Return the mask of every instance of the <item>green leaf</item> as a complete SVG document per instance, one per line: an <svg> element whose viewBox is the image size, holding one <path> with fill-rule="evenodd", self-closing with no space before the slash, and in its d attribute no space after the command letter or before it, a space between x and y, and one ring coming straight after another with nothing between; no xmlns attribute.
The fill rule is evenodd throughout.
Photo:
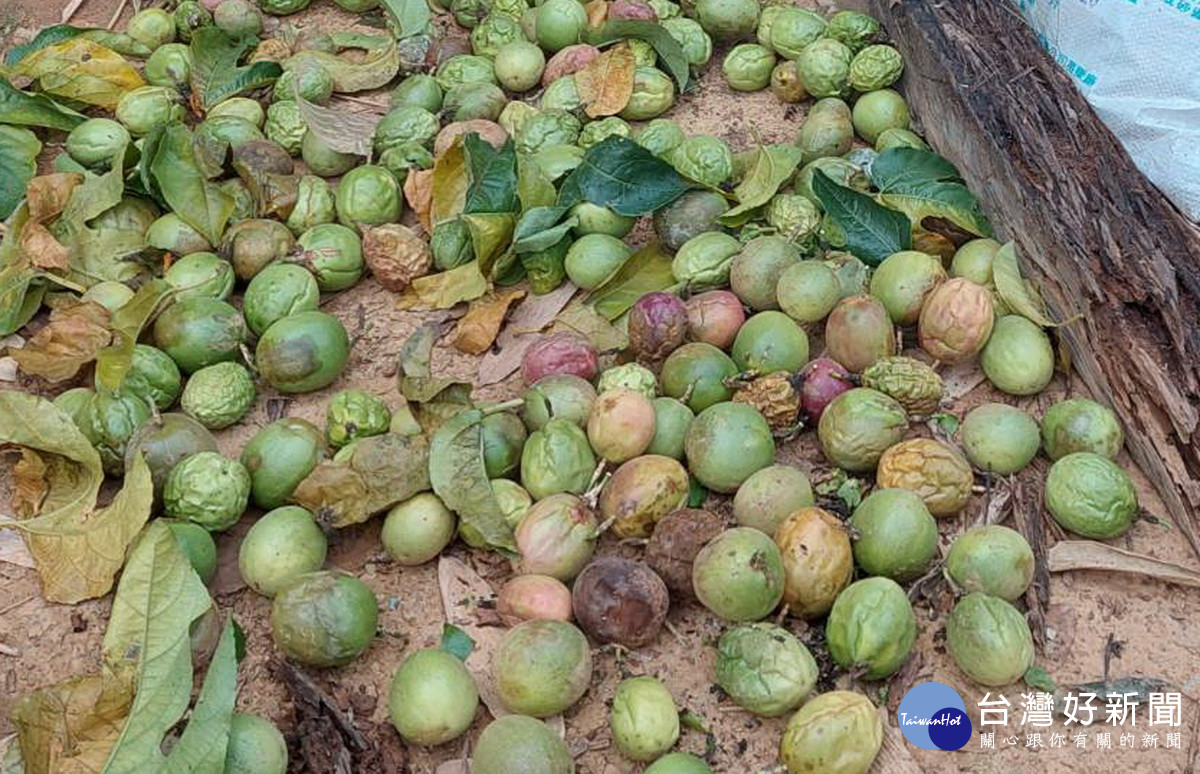
<svg viewBox="0 0 1200 774"><path fill-rule="evenodd" d="M71 268L82 277L71 277L88 285L104 280L127 281L137 274L138 266L122 259L145 248L143 237L138 231L117 229L95 230L88 226L88 222L120 202L125 190L123 158L125 151L119 151L112 159L109 170L100 176L87 172L83 182L74 189L64 211L51 229L61 242L71 250Z"/></svg>
<svg viewBox="0 0 1200 774"><path fill-rule="evenodd" d="M42 148L42 144L33 132L19 127L0 125L0 218L8 218L24 198L27 185L36 173L36 159Z"/></svg>
<svg viewBox="0 0 1200 774"><path fill-rule="evenodd" d="M85 120L86 116L60 105L45 95L28 93L14 88L7 79L0 76L0 123L52 128L64 131L69 131Z"/></svg>
<svg viewBox="0 0 1200 774"><path fill-rule="evenodd" d="M166 761L166 770L175 774L223 774L232 718L237 694L237 626L228 617L212 657L200 692L187 724L178 741L171 749Z"/></svg>
<svg viewBox="0 0 1200 774"><path fill-rule="evenodd" d="M845 234L846 249L869 266L878 266L887 256L911 248L912 226L906 214L881 205L868 195L859 193L836 183L823 171L818 169L814 171L812 186L827 214Z"/></svg>
<svg viewBox="0 0 1200 774"><path fill-rule="evenodd" d="M1045 692L1052 693L1056 692L1059 687L1057 683L1041 665L1033 664L1025 673L1022 680L1031 687Z"/></svg>
<svg viewBox="0 0 1200 774"><path fill-rule="evenodd" d="M848 510L853 511L861 502L863 498L862 491L863 482L859 479L855 478L848 478L836 489L836 495L845 505Z"/></svg>
<svg viewBox="0 0 1200 774"><path fill-rule="evenodd" d="M13 265L0 270L0 336L6 336L21 328L32 319L40 308L47 287L42 283L35 283L40 274L26 265Z"/></svg>
<svg viewBox="0 0 1200 774"><path fill-rule="evenodd" d="M449 509L458 515L462 524L472 528L492 547L512 551L516 549L512 533L494 493L487 475L483 455L482 421L485 415L480 409L470 409L458 413L440 426L432 438L429 461L430 479L434 491Z"/></svg>
<svg viewBox="0 0 1200 774"><path fill-rule="evenodd" d="M946 159L928 150L912 148L892 148L883 152L872 162L870 171L872 180L879 190L878 199L880 204L905 212L913 224L919 224L927 217L943 218L972 233L981 236L991 236L992 228L978 201L963 183L957 169Z"/></svg>
<svg viewBox="0 0 1200 774"><path fill-rule="evenodd" d="M255 44L255 38L232 39L216 26L206 26L193 31L190 48L192 57L190 85L200 104L206 110L224 100L251 90L269 85L279 78L284 69L277 63L263 60L239 67L238 62Z"/></svg>
<svg viewBox="0 0 1200 774"><path fill-rule="evenodd" d="M133 549L120 579L103 643L104 660L112 665L136 664L136 695L129 715L102 774L139 774L162 769L166 761L160 747L165 734L179 721L188 706L193 680L189 627L213 605L206 588L180 548L174 534L164 522L157 521L149 525Z"/></svg>
<svg viewBox="0 0 1200 774"><path fill-rule="evenodd" d="M557 194L552 181L547 176L541 165L522 156L518 156L518 178L517 191L522 211L527 211L537 207L546 207L554 204Z"/></svg>
<svg viewBox="0 0 1200 774"><path fill-rule="evenodd" d="M548 249L562 240L578 223L578 217L562 218L567 212L566 208L550 206L538 206L526 210L522 214L513 232L513 249L517 254L536 252Z"/></svg>
<svg viewBox="0 0 1200 774"><path fill-rule="evenodd" d="M431 12L427 0L382 0L382 4L390 13L398 28L398 37L403 39L428 32L432 18Z"/></svg>
<svg viewBox="0 0 1200 774"><path fill-rule="evenodd" d="M624 314L645 293L665 290L675 285L676 281L671 268L672 256L657 243L652 242L644 246L632 255L613 276L592 294L590 301L595 310L606 319L612 321Z"/></svg>
<svg viewBox="0 0 1200 774"><path fill-rule="evenodd" d="M465 661L475 649L475 641L463 630L451 624L444 624L441 643L441 649L457 658L461 661Z"/></svg>
<svg viewBox="0 0 1200 774"><path fill-rule="evenodd" d="M634 20L615 20L606 22L599 28L587 33L587 42L597 47L622 40L633 38L648 42L654 49L662 66L675 80L680 92L686 89L690 74L688 62L678 41L662 26L654 22Z"/></svg>
<svg viewBox="0 0 1200 774"><path fill-rule="evenodd" d="M536 252L523 252L517 256L529 279L532 292L538 295L550 293L560 287L566 277L565 268L565 257L570 245L570 240L562 239L550 247Z"/></svg>
<svg viewBox="0 0 1200 774"><path fill-rule="evenodd" d="M941 434L947 438L952 438L957 431L960 425L960 421L956 415L948 412L937 412L930 417L930 420Z"/></svg>
<svg viewBox="0 0 1200 774"><path fill-rule="evenodd" d="M174 292L173 286L161 279L154 279L140 287L130 299L113 313L110 322L115 342L98 353L96 358L95 381L97 387L114 392L120 391L130 367L135 346L143 330Z"/></svg>
<svg viewBox="0 0 1200 774"><path fill-rule="evenodd" d="M627 138L611 136L587 150L579 166L574 169L563 182L558 199L559 206L568 208L584 200L609 208L621 215L635 217L655 211L674 201L689 188L689 184L671 165L655 156L648 150Z"/></svg>
<svg viewBox="0 0 1200 774"><path fill-rule="evenodd" d="M687 500L687 506L691 508L696 508L701 507L709 495L709 491L693 476L689 476L689 490Z"/></svg>
<svg viewBox="0 0 1200 774"><path fill-rule="evenodd" d="M739 204L718 218L719 222L728 226L739 226L750 220L756 210L769 202L783 183L793 175L804 154L797 146L790 144L774 144L758 147L754 151L745 175L733 192Z"/></svg>
<svg viewBox="0 0 1200 774"><path fill-rule="evenodd" d="M216 185L210 182L198 166L194 158L190 131L181 124L174 124L165 129L150 165L156 186L169 206L178 216L204 236L212 244L218 244L234 208L234 200Z"/></svg>
<svg viewBox="0 0 1200 774"><path fill-rule="evenodd" d="M485 213L513 213L520 209L517 193L517 158L514 144L509 140L499 151L473 132L466 135L463 142L470 179L463 210L464 214Z"/></svg>
<svg viewBox="0 0 1200 774"><path fill-rule="evenodd" d="M1048 318L1041 306L1031 293L1026 281L1022 276L1014 242L1009 241L998 250L993 259L992 272L997 291L1003 301L1016 313L1043 327L1056 327L1057 323Z"/></svg>

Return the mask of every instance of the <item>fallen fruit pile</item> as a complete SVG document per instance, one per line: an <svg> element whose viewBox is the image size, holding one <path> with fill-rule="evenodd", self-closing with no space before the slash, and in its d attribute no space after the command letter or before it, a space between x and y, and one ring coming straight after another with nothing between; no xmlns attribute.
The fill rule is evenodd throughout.
<svg viewBox="0 0 1200 774"><path fill-rule="evenodd" d="M538 719L566 713L592 686L593 646L643 647L660 637L672 606L697 602L724 622L713 679L739 708L768 718L791 714L778 753L788 772L866 772L882 745L883 729L871 697L855 689L817 693L818 660L787 626L796 617L824 630L824 649L854 685L887 679L906 663L920 626L905 585L942 567L960 598L946 622L946 648L962 672L982 686L1008 686L1034 665L1033 637L1018 604L1033 579L1034 552L1018 531L986 523L960 531L942 560L938 521L962 514L979 489L1048 456L1044 506L1062 528L1087 538L1118 538L1138 511L1131 478L1112 461L1124 439L1113 411L1085 398L1060 401L1040 418L1001 402L949 414L941 367L975 360L998 392L1030 397L1050 385L1057 362L1044 310L953 166L915 134L897 83L904 64L872 17L739 0L543 0L453 0L436 19L422 0L336 0L387 32L322 31L273 19L306 9L309 0L183 2L137 12L122 33L58 26L7 52L0 82L0 213L7 217L0 253L0 328L9 350L30 390L0 392L1 442L21 448L12 527L26 538L49 600L72 603L106 594L121 571L98 685L116 694L118 727L137 727L167 769L204 755L224 772L285 772L288 757L281 733L260 717L233 713L234 636L204 589L217 569L213 534L261 508L237 555L244 584L272 601L273 642L286 659L318 669L346 665L372 646L380 612L374 591L354 575L325 568L329 533L383 514L382 548L402 566L434 561L454 540L510 558L513 574L496 594L496 611L509 628L485 677L468 670L460 635L396 665L389 716L406 743L427 746L455 741L474 724L485 678L507 711L477 736L471 772L574 772L566 742ZM213 433L240 423L265 395L323 391L345 373L353 343L342 321L320 309L324 296L353 288L367 273L411 310L466 308L449 343L468 355L511 346L524 390L510 402L475 402L471 385L438 375L430 365L449 316L419 327L401 346L397 395L343 389L329 397L325 428L288 416L261 427L235 459L220 454ZM728 87L810 104L794 141L739 150L663 117L687 92L717 47ZM708 762L672 749L681 735L680 709L664 683L647 674L622 681L610 705L612 743L652 774L709 772ZM12 715L20 736L5 761L66 756L36 722L51 694L30 694ZM173 695L174 717L138 701L191 682L192 659L211 663L188 726L174 733L190 697ZM567 290L549 318L503 343L509 311ZM775 460L778 449L814 432L823 453L807 470ZM351 111L335 95L391 89L386 116ZM99 762L143 760L149 753L125 735L107 741ZM644 543L644 561L594 554L608 540ZM151 580L179 595L155 615L139 593ZM95 504L105 474L125 481L104 509ZM177 660L169 679L146 666L167 653ZM31 126L64 143L52 160Z"/></svg>

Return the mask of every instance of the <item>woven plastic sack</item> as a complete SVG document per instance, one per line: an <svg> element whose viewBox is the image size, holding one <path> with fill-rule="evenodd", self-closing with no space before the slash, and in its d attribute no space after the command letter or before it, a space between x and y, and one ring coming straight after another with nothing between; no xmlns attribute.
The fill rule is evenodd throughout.
<svg viewBox="0 0 1200 774"><path fill-rule="evenodd" d="M1193 220L1200 221L1200 0L1017 0L1018 6L1052 56L1068 72L1104 122L1123 143L1140 170Z"/></svg>

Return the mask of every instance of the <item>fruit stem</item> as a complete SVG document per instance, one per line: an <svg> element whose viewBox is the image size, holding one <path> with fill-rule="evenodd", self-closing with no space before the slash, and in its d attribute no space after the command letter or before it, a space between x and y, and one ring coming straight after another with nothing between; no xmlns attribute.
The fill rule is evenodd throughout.
<svg viewBox="0 0 1200 774"><path fill-rule="evenodd" d="M518 398L481 407L480 410L485 416L517 408L524 404L523 399Z"/></svg>

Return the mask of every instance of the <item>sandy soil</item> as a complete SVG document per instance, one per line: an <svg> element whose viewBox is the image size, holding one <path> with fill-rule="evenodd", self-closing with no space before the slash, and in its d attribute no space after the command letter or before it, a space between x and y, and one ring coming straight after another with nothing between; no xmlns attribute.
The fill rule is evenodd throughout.
<svg viewBox="0 0 1200 774"><path fill-rule="evenodd" d="M978 735L959 753L926 753L902 742L921 771L940 772L1195 771L1200 632L1200 595L1141 578L1082 572L1052 577L1045 646L1037 661L1063 685L1102 679L1106 643L1113 637L1121 646L1111 661L1111 677L1159 677L1185 696L1179 749L1166 749L1166 728L1147 728L1144 706L1135 727L1092 726L1084 750L1071 735L1062 749L1051 748L1051 733L1069 731L1059 723L1047 730L1020 725L1021 684L1001 690L1014 707L1008 726L997 729L997 750L981 750ZM591 692L566 716L566 734L583 773L616 774L641 770L609 748L606 705L618 680L631 674L653 674L664 680L682 707L701 716L710 734L685 730L678 748L704 754L708 745L715 770L728 773L770 771L784 720L761 720L735 708L712 683L714 646L722 625L696 605L675 607L668 618L673 630L648 647L628 654L599 649ZM314 675L380 752L355 770L427 773L462 754L462 742L433 749L406 748L387 720L387 686L398 663L412 649L437 644L443 622L435 567L401 568L389 562L379 546L377 521L332 535L329 564L355 573L373 587L381 603L380 636L367 654L347 667ZM0 560L0 740L13 730L7 716L14 700L27 691L95 668L110 603L107 598L71 607L43 603L34 571ZM324 307L344 320L355 341L347 374L328 390L280 402L264 394L247 422L218 435L222 451L233 456L267 417L268 405L321 424L327 399L335 390L356 385L394 402L395 357L402 341L426 316L396 310L395 297L368 279L352 290L326 300ZM240 587L236 569L237 540L251 519L244 519L241 528L220 537L222 567L213 592L221 609L231 611L247 632L247 657L241 667L239 709L265 714L290 734L295 712L279 677L268 625L269 601ZM799 117L767 93L734 96L725 89L717 67L671 113L691 132L719 134L741 150L758 138L771 142L793 136ZM910 664L889 683L861 687L893 710L909 686L929 679L958 688L978 729L980 690L956 669L944 651L944 620L954 598L943 583L917 605L921 635ZM1178 531L1172 528L1156 498L1141 478L1137 481L1147 516L1119 543L1125 548L1195 567L1197 562ZM9 0L0 9L0 49L59 19L56 4ZM782 458L819 473L824 465L811 432L780 449ZM983 517L987 498L980 496L958 517L940 522L944 551L955 534ZM505 565L455 546L448 552L471 563L483 577L497 586L510 572ZM435 369L469 379L477 365L474 359L439 346ZM116 0L86 0L72 23L105 25L117 6ZM1043 396L1019 404L1037 413L1066 394L1079 394L1079 385L1061 377ZM980 387L953 405L957 415L985 400L1013 401ZM791 619L787 625L820 652L822 629ZM599 553L636 556L640 549L605 538ZM511 381L479 392L485 399L515 396L518 386ZM1044 465L1020 475L1019 484L1037 489ZM349 19L322 7L306 15L343 24ZM1096 731L1111 732L1112 749L1097 749ZM1142 733L1158 731L1158 748L1143 749ZM1028 747L1026 734L1040 731L1043 748ZM468 742L489 719L481 709ZM1135 734L1134 749L1121 747L1121 733ZM728 504L714 501L714 509L728 515ZM814 353L820 351L820 331L814 331ZM1040 508L1031 508L1026 516L1041 519ZM904 770L876 765L878 771Z"/></svg>

